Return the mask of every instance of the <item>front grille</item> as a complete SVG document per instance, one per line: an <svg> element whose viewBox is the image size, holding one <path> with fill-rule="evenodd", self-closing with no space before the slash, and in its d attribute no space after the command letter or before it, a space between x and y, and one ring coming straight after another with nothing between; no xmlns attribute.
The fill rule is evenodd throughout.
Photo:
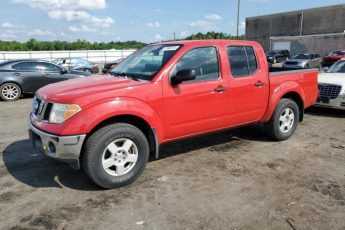
<svg viewBox="0 0 345 230"><path fill-rule="evenodd" d="M339 95L342 88L342 86L333 84L320 84L318 85L319 93L319 97L323 99L336 99Z"/></svg>
<svg viewBox="0 0 345 230"><path fill-rule="evenodd" d="M42 121L48 121L49 119L50 114L53 104L54 103L47 102L35 97L33 100L32 112L35 116L37 120Z"/></svg>

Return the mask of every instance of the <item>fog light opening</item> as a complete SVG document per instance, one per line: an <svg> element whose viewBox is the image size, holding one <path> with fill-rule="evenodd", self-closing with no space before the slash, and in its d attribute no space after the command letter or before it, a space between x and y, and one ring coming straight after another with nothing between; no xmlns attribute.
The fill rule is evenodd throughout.
<svg viewBox="0 0 345 230"><path fill-rule="evenodd" d="M56 152L56 145L55 147L54 143L50 142L48 144L48 149L50 153L55 154Z"/></svg>

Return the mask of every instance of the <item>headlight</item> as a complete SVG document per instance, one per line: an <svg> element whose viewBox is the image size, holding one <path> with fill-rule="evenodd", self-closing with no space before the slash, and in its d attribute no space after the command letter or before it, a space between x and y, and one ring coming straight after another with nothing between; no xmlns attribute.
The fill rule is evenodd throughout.
<svg viewBox="0 0 345 230"><path fill-rule="evenodd" d="M81 111L81 109L79 105L73 104L64 104L54 103L49 117L49 122L52 123L62 123L64 122L76 114Z"/></svg>

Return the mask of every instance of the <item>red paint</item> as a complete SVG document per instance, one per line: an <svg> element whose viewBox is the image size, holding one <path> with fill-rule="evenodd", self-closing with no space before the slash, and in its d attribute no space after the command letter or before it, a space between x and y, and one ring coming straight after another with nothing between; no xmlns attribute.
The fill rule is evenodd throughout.
<svg viewBox="0 0 345 230"><path fill-rule="evenodd" d="M345 59L345 55L334 55L330 56L327 56L323 57L322 65L325 66L330 66L332 65L339 60L343 59L344 57ZM341 50L338 50L333 52L345 52L345 49Z"/></svg>
<svg viewBox="0 0 345 230"><path fill-rule="evenodd" d="M142 118L152 127L156 129L160 143L195 135L256 122L264 122L269 120L280 98L291 91L300 95L304 102L304 107L308 107L315 103L318 94L317 83L317 71L302 73L289 73L269 77L268 68L265 53L259 44L255 42L243 41L213 40L204 41L191 41L171 42L171 44L183 44L182 48L176 53L151 82L140 82L102 75L72 80L47 86L39 90L37 95L44 100L52 102L79 104L83 111L61 124L51 124L32 120L33 124L38 128L49 133L60 135L67 135L88 134L96 126L106 119L121 115L132 115ZM220 65L220 76L218 80L189 83L183 83L177 86L171 86L169 82L169 74L176 63L188 50L203 46L212 46L217 47ZM256 52L259 68L252 76L243 78L232 78L226 48L231 45L252 46ZM227 88L223 93L214 91L218 87ZM261 87L254 86L258 82L264 83Z"/></svg>

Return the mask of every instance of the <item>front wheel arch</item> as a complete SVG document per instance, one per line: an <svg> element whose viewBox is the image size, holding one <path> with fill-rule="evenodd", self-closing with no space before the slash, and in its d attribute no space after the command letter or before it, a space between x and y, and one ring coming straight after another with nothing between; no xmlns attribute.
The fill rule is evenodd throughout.
<svg viewBox="0 0 345 230"><path fill-rule="evenodd" d="M87 138L84 143L86 143L89 136L90 136L95 132L104 127L113 124L120 123L124 123L132 125L136 127L142 131L146 137L149 143L150 153L150 158L153 159L158 159L159 157L159 144L157 131L155 127L151 127L149 123L147 121L140 117L133 115L119 115L117 116L111 117L103 121L97 125L91 130L87 136Z"/></svg>

